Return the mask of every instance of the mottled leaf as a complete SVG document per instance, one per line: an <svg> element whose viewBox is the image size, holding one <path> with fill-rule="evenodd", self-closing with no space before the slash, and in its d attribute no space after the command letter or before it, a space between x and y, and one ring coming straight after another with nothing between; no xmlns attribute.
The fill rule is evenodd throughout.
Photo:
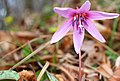
<svg viewBox="0 0 120 81"><path fill-rule="evenodd" d="M10 70L3 70L5 71L0 71L0 81L6 81L6 80L8 81L13 80L11 81L17 80L21 77L19 75L16 71Z"/></svg>
<svg viewBox="0 0 120 81"><path fill-rule="evenodd" d="M50 81L58 81L55 77L48 72L46 72L48 77Z"/></svg>

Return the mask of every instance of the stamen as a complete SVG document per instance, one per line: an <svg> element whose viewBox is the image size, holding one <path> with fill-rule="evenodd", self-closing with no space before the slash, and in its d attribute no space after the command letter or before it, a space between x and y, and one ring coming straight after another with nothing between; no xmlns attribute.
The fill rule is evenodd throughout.
<svg viewBox="0 0 120 81"><path fill-rule="evenodd" d="M81 16L80 15L80 20L84 20L85 19Z"/></svg>
<svg viewBox="0 0 120 81"><path fill-rule="evenodd" d="M81 23L82 21L85 25L89 26L88 25L84 17L80 16L80 17Z"/></svg>
<svg viewBox="0 0 120 81"><path fill-rule="evenodd" d="M72 21L72 25L74 28L74 21Z"/></svg>
<svg viewBox="0 0 120 81"><path fill-rule="evenodd" d="M87 22L84 20L84 22L83 20L84 24L88 26Z"/></svg>
<svg viewBox="0 0 120 81"><path fill-rule="evenodd" d="M79 24L79 20L80 19L76 18L76 23L77 27Z"/></svg>

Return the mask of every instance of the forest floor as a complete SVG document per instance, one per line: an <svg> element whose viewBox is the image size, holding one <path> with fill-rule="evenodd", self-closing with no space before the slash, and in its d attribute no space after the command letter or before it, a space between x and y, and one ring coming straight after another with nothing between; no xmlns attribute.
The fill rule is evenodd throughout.
<svg viewBox="0 0 120 81"><path fill-rule="evenodd" d="M19 77L19 81L58 81L78 81L79 67L79 56L74 50L72 34L72 30L61 40L55 44L49 44L51 38L55 31L64 23L65 19L60 17L53 12L49 15L49 17L44 14L36 14L36 13L28 15L25 15L25 17L17 22L14 21L12 16L8 16L5 20L6 24L6 30L1 30L0 33L0 80L7 81L9 80L14 81L18 79ZM82 72L82 81L120 81L120 56L119 58L120 52L120 17L117 17L119 18L109 20L93 21L95 25L100 32L104 37L106 39L106 43L102 43L93 38L92 36L87 33L85 34L85 38L81 49L82 67L81 66ZM114 12L118 12L119 13L120 8L117 9L108 7L108 11ZM101 11L105 10L100 8ZM15 70L17 74L14 73Z"/></svg>

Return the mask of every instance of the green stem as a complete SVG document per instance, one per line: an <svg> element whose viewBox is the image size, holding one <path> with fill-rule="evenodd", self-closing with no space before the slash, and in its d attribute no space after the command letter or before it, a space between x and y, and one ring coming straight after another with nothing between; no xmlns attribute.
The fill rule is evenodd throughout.
<svg viewBox="0 0 120 81"><path fill-rule="evenodd" d="M113 44L115 33L116 31L118 26L119 18L117 18L114 20L113 27L113 28L111 36L109 43L109 47L111 47L111 49ZM119 11L120 7L117 8L117 13L119 13Z"/></svg>
<svg viewBox="0 0 120 81"><path fill-rule="evenodd" d="M79 53L79 81L81 81L82 77L82 73L81 66L82 65L81 62L81 53Z"/></svg>
<svg viewBox="0 0 120 81"><path fill-rule="evenodd" d="M109 43L109 47L112 47L114 39L114 36L117 29L118 22L118 18L117 17L114 21L113 26L113 28L111 36Z"/></svg>

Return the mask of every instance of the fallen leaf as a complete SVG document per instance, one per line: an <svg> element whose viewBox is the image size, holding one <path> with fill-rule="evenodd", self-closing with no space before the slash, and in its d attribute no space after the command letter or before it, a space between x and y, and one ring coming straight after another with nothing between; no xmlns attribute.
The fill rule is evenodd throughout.
<svg viewBox="0 0 120 81"><path fill-rule="evenodd" d="M113 72L111 67L109 67L109 65L105 63L102 63L97 69L102 75L108 78L113 75Z"/></svg>
<svg viewBox="0 0 120 81"><path fill-rule="evenodd" d="M31 71L24 70L20 72L19 71L20 79L17 81L36 81L35 74Z"/></svg>
<svg viewBox="0 0 120 81"><path fill-rule="evenodd" d="M119 67L117 68L116 68L113 74L108 80L109 81L120 81L120 67Z"/></svg>
<svg viewBox="0 0 120 81"><path fill-rule="evenodd" d="M16 48L16 47L13 43L12 45L13 41L12 36L11 37L10 33L4 31L0 31L0 54L1 52L0 57L1 57L3 52L6 53Z"/></svg>

